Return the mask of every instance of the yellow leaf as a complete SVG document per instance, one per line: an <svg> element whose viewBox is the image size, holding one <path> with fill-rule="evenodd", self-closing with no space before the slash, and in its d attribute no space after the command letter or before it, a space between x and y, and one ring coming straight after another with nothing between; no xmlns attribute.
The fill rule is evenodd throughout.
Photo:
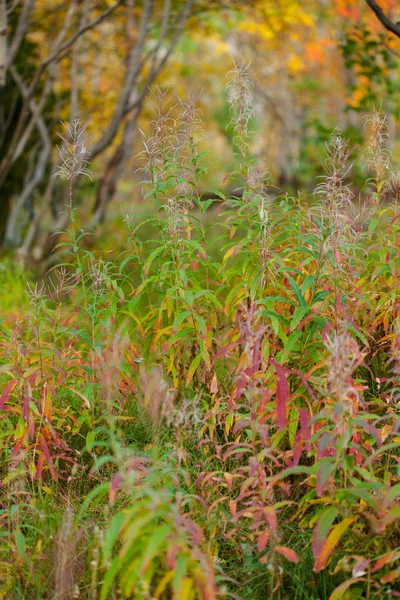
<svg viewBox="0 0 400 600"><path fill-rule="evenodd" d="M359 518L357 517L348 517L333 527L323 546L320 554L315 562L314 567L314 572L320 572L324 568L327 561L336 546L339 542L342 536L351 524Z"/></svg>
<svg viewBox="0 0 400 600"><path fill-rule="evenodd" d="M290 73L294 74L297 73L301 72L303 70L304 66L302 59L297 55L293 55L288 59L287 64Z"/></svg>
<svg viewBox="0 0 400 600"><path fill-rule="evenodd" d="M234 416L233 414L229 414L226 418L225 425L225 429L227 436L232 426L234 420Z"/></svg>

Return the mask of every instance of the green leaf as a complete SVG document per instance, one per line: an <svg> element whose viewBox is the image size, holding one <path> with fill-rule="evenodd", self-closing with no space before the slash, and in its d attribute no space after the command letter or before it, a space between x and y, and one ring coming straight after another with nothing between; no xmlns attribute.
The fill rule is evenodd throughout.
<svg viewBox="0 0 400 600"><path fill-rule="evenodd" d="M314 304L320 302L321 302L331 293L325 290L321 290L317 292L313 298L312 303Z"/></svg>
<svg viewBox="0 0 400 600"><path fill-rule="evenodd" d="M95 431L90 431L87 433L86 440L86 446L88 450L89 451L91 451L93 449L95 440Z"/></svg>
<svg viewBox="0 0 400 600"><path fill-rule="evenodd" d="M91 491L85 498L81 505L80 509L77 516L78 522L83 516L87 508L93 499L97 497L99 501L107 494L110 486L109 481L104 483L100 484L93 489Z"/></svg>
<svg viewBox="0 0 400 600"><path fill-rule="evenodd" d="M371 218L369 222L368 228L368 232L370 233L374 232L377 227L379 224L379 220L376 218Z"/></svg>
<svg viewBox="0 0 400 600"><path fill-rule="evenodd" d="M189 327L181 330L171 337L168 342L168 347L169 347L185 338L188 340L193 340L195 331L193 327Z"/></svg>
<svg viewBox="0 0 400 600"><path fill-rule="evenodd" d="M293 290L294 291L299 304L302 306L307 306L307 303L302 293L301 292L300 288L297 283L290 275L286 274L286 276Z"/></svg>
<svg viewBox="0 0 400 600"><path fill-rule="evenodd" d="M190 383L198 366L199 366L202 357L199 353L192 361L187 373L186 380L186 385L187 387Z"/></svg>
<svg viewBox="0 0 400 600"><path fill-rule="evenodd" d="M282 363L282 364L290 358L291 353L299 349L295 347L303 335L303 332L298 330L292 332L284 346L284 349L277 356L277 362Z"/></svg>
<svg viewBox="0 0 400 600"><path fill-rule="evenodd" d="M25 537L21 531L16 529L15 533L15 537L17 549L19 554L20 558L25 559L26 557L26 542Z"/></svg>
<svg viewBox="0 0 400 600"><path fill-rule="evenodd" d="M105 537L103 549L104 559L108 561L114 543L122 528L127 519L127 514L123 512L118 512L112 519L110 525L108 529Z"/></svg>
<svg viewBox="0 0 400 600"><path fill-rule="evenodd" d="M332 593L329 598L329 600L340 600L344 595L348 588L355 583L359 583L361 581L365 581L365 578L356 577L347 580L338 586Z"/></svg>
<svg viewBox="0 0 400 600"><path fill-rule="evenodd" d="M331 506L324 510L323 511L316 524L313 533L312 548L314 556L317 559L322 549L323 545L335 519L338 516L339 512L338 508Z"/></svg>
<svg viewBox="0 0 400 600"><path fill-rule="evenodd" d="M290 330L291 332L295 330L299 324L306 315L308 312L308 306L301 306L294 312L290 326Z"/></svg>
<svg viewBox="0 0 400 600"><path fill-rule="evenodd" d="M350 331L363 342L364 345L367 346L369 345L367 340L363 333L354 327L355 326L350 323L347 323L347 329Z"/></svg>
<svg viewBox="0 0 400 600"><path fill-rule="evenodd" d="M164 249L164 246L160 246L154 250L149 256L145 264L144 271L144 277L147 277L148 274L152 263L158 255L162 253Z"/></svg>
<svg viewBox="0 0 400 600"><path fill-rule="evenodd" d="M390 272L390 268L388 264L379 264L381 265L377 265L372 273L371 277L371 281L373 281L379 277L381 275L386 272Z"/></svg>
<svg viewBox="0 0 400 600"><path fill-rule="evenodd" d="M101 590L100 596L100 600L107 600L109 597L109 591L112 584L117 574L121 567L119 556L116 556L113 560L104 578L103 583Z"/></svg>
<svg viewBox="0 0 400 600"><path fill-rule="evenodd" d="M172 526L169 524L164 524L156 528L154 533L147 545L140 568L140 574L144 574L149 564L158 553L160 548L162 544L166 542L166 538L168 534L172 532Z"/></svg>

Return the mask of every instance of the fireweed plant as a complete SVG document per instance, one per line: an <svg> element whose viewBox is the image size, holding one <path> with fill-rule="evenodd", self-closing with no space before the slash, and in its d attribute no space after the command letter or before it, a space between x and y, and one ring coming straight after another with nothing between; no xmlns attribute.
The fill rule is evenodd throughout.
<svg viewBox="0 0 400 600"><path fill-rule="evenodd" d="M202 200L200 181L210 156L200 150L202 122L193 97L184 102L159 89L152 97L154 119L143 134L143 194L155 204L152 216L127 215L124 252L110 262L99 252L84 249L87 232L79 229L79 207L75 200L80 177L90 176L84 126L75 120L63 133L58 175L67 180L65 226L57 236L57 260L42 282L29 284L17 310L8 299L10 280L23 281L23 273L13 274L7 263L0 271L4 300L0 347L0 446L1 454L0 521L0 598L53 599L213 600L218 598L375 599L399 597L400 549L399 272L398 178L391 170L386 118L375 112L365 125L371 137L363 157L371 177L362 193L370 202L364 209L351 186L352 148L337 130L328 141L322 175L312 199L279 195L251 152L252 88L245 64L238 63L229 76L228 92L238 171L227 175L239 191L231 198L217 191L213 200Z"/></svg>

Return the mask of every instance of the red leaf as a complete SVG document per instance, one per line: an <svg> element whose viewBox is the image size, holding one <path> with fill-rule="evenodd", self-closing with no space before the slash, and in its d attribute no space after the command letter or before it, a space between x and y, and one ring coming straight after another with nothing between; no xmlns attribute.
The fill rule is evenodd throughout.
<svg viewBox="0 0 400 600"><path fill-rule="evenodd" d="M11 458L11 468L15 468L21 461L26 452L26 450L22 450L22 446L23 440L20 440L15 446L11 453L10 460Z"/></svg>
<svg viewBox="0 0 400 600"><path fill-rule="evenodd" d="M259 552L263 552L265 549L269 540L270 532L269 530L264 530L259 536L257 542L257 548Z"/></svg>
<svg viewBox="0 0 400 600"><path fill-rule="evenodd" d="M362 420L358 421L358 422L364 430L368 433L374 438L377 443L378 447L382 445L382 441L381 436L378 430L371 424L366 421Z"/></svg>
<svg viewBox="0 0 400 600"><path fill-rule="evenodd" d="M32 415L29 415L28 419L29 431L30 439L33 440L35 436L35 424Z"/></svg>
<svg viewBox="0 0 400 600"><path fill-rule="evenodd" d="M22 415L24 420L28 420L29 414L29 399L28 395L26 391L24 391L23 398L23 402Z"/></svg>
<svg viewBox="0 0 400 600"><path fill-rule="evenodd" d="M294 442L293 457L293 465L297 466L299 463L301 456L301 455L303 448L303 436L301 431L297 431L296 434Z"/></svg>
<svg viewBox="0 0 400 600"><path fill-rule="evenodd" d="M43 452L39 457L38 461L37 462L35 478L38 479L39 479L42 477L42 473L44 464L45 456Z"/></svg>
<svg viewBox="0 0 400 600"><path fill-rule="evenodd" d="M317 473L316 489L318 496L322 496L327 488L328 486L329 480L331 476L335 469L335 464L328 459L322 459L318 468Z"/></svg>
<svg viewBox="0 0 400 600"><path fill-rule="evenodd" d="M310 449L310 445L311 433L309 425L309 417L308 413L306 409L300 409L299 412L299 417L302 434L303 440L305 442L307 450L309 451Z"/></svg>
<svg viewBox="0 0 400 600"><path fill-rule="evenodd" d="M352 577L357 578L362 577L367 574L370 562L367 558L363 557L356 561L356 562L353 567L352 572Z"/></svg>
<svg viewBox="0 0 400 600"><path fill-rule="evenodd" d="M329 532L339 512L336 507L329 507L324 510L317 523L314 529L312 539L312 549L315 560L318 558L321 552L324 545Z"/></svg>
<svg viewBox="0 0 400 600"><path fill-rule="evenodd" d="M296 552L293 550L287 547L279 546L275 546L275 551L279 553L283 556L289 561L294 563L298 563L299 562L299 558Z"/></svg>
<svg viewBox="0 0 400 600"><path fill-rule="evenodd" d="M109 502L111 505L115 502L116 494L123 480L123 475L119 473L115 473L111 478L109 492Z"/></svg>
<svg viewBox="0 0 400 600"><path fill-rule="evenodd" d="M275 509L271 507L267 506L265 506L263 510L268 524L274 533L276 533L278 528L277 515Z"/></svg>
<svg viewBox="0 0 400 600"><path fill-rule="evenodd" d="M230 343L225 346L224 346L218 351L214 357L214 362L218 359L226 355L233 349L239 345L241 340L238 340L238 341Z"/></svg>
<svg viewBox="0 0 400 600"><path fill-rule="evenodd" d="M50 453L49 448L45 439L43 436L40 436L40 440L39 443L44 455L45 455L50 470L51 476L54 481L57 481L57 475L54 463L51 457Z"/></svg>
<svg viewBox="0 0 400 600"><path fill-rule="evenodd" d="M0 410L4 408L5 403L8 401L10 395L17 384L19 382L16 380L12 380L6 384L1 395L0 400Z"/></svg>
<svg viewBox="0 0 400 600"><path fill-rule="evenodd" d="M271 362L274 366L278 376L277 389L277 409L278 425L281 431L283 429L286 423L286 408L287 402L289 398L289 388L286 376L286 371L283 366L271 360Z"/></svg>

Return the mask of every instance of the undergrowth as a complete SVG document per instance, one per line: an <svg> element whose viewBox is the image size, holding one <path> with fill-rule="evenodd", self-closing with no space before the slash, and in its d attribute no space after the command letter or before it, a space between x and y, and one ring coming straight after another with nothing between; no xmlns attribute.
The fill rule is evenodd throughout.
<svg viewBox="0 0 400 600"><path fill-rule="evenodd" d="M400 273L399 179L392 175L385 117L376 113L366 124L372 139L363 157L369 171L363 195L370 203L361 207L350 183L352 148L337 130L328 143L323 176L312 199L277 194L251 154L252 89L244 65L236 65L228 88L239 169L228 177L243 187L240 196L202 200L198 184L206 169L206 156L197 150L202 121L192 99L183 104L161 90L154 100L155 119L143 139L143 190L156 204L155 216L126 215L126 249L112 263L86 248L72 189L79 178L90 175L83 128L75 121L62 137L60 176L68 180L72 228L59 234L57 263L41 283L24 285L24 274L5 263L0 272L3 293L0 352L1 485L0 490L0 597L12 599L135 599L212 600L217 598L322 600L399 598L400 520L399 442L400 338L398 278Z"/></svg>

